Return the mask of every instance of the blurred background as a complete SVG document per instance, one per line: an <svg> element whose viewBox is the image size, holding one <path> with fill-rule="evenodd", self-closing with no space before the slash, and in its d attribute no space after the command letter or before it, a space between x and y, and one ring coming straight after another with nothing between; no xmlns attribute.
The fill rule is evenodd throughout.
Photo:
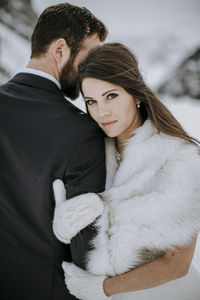
<svg viewBox="0 0 200 300"><path fill-rule="evenodd" d="M98 1L90 0L75 0L67 2L75 5L87 7L91 11L105 23L110 33L107 41L116 41L124 43L134 51L139 61L140 69L147 83L159 94L161 99L169 108L183 126L188 133L200 140L200 0L170 0L166 1L154 0L102 0ZM35 23L39 14L48 6L64 2L66 1L41 0L1 0L0 7L0 84L2 84L26 66L30 56L30 37ZM200 241L195 254L194 262L200 262ZM78 99L74 103L84 110L84 105L82 99Z"/></svg>

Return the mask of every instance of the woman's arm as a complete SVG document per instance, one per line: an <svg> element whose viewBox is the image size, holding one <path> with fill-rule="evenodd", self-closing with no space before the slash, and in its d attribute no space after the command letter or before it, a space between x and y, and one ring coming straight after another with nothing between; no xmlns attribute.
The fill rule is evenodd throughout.
<svg viewBox="0 0 200 300"><path fill-rule="evenodd" d="M167 251L164 256L126 273L110 278L105 278L105 276L101 276L93 275L87 271L81 269L72 263L63 262L63 267L65 275L65 282L70 293L79 299L92 300L94 299L99 300L110 300L112 295L127 292L146 289L154 287L175 279L182 277L187 274L193 255L196 243L196 237L187 247L177 249L173 251Z"/></svg>
<svg viewBox="0 0 200 300"><path fill-rule="evenodd" d="M165 255L147 264L141 266L137 268L123 274L110 278L105 278L103 285L105 294L109 296L116 294L133 291L146 289L161 285L162 284L172 280L177 279L186 275L189 269L191 263L195 248L197 237L187 246L182 248L176 248L176 250L170 250L166 251Z"/></svg>

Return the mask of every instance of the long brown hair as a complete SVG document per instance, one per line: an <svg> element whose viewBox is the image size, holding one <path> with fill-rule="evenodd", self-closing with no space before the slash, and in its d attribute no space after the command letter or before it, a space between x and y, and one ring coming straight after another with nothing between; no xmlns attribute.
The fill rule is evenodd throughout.
<svg viewBox="0 0 200 300"><path fill-rule="evenodd" d="M82 92L81 85L84 78L93 78L109 82L117 85L123 88L136 99L140 101L140 110L143 121L144 121L148 118L152 122L159 132L162 132L168 135L183 139L191 143L199 144L198 140L189 136L171 113L159 99L157 95L147 86L138 68L138 63L134 54L125 46L119 43L106 43L91 52L87 58L83 61L79 67L79 76L78 78L81 92Z"/></svg>

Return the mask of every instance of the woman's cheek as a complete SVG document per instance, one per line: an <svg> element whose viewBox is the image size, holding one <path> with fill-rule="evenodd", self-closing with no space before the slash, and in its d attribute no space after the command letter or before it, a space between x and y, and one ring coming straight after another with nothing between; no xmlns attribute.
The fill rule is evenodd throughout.
<svg viewBox="0 0 200 300"><path fill-rule="evenodd" d="M88 111L91 117L98 123L100 123L98 121L98 117L97 113L94 108L90 107L88 107Z"/></svg>

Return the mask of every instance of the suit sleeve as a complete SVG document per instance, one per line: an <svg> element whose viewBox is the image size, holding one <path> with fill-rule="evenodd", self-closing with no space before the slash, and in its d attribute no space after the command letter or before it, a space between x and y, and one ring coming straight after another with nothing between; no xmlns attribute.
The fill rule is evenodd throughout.
<svg viewBox="0 0 200 300"><path fill-rule="evenodd" d="M105 152L104 135L96 125L92 124L92 126L89 126L83 133L81 137L77 141L65 172L64 183L65 183L67 199L83 194L90 192L99 193L97 192L102 192L105 188L106 169L105 166Z"/></svg>
<svg viewBox="0 0 200 300"><path fill-rule="evenodd" d="M66 189L66 193L67 199L75 197L82 194L91 193L95 193L102 192L105 188L106 171L105 164L105 152L104 135L97 126L93 124L93 125L84 130L83 134L80 139L77 143L74 150L69 163L67 167L64 180ZM95 236L97 234L95 226L94 227L93 223L88 226L82 230L74 237L71 240L70 248L73 262L78 266L85 269L86 263L85 259L87 254L91 249L90 242Z"/></svg>

